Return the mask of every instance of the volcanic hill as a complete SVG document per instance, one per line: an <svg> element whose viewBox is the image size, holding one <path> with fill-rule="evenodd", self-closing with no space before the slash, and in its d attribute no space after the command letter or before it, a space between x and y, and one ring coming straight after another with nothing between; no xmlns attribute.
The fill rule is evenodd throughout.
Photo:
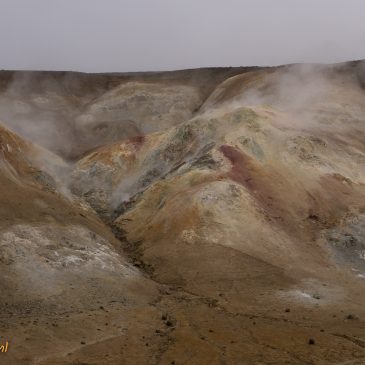
<svg viewBox="0 0 365 365"><path fill-rule="evenodd" d="M165 365L365 364L365 62L357 61L332 65L291 65L268 68L212 68L168 72L97 74L65 72L0 71L0 345L8 340L9 352L0 354L0 363L22 365Z"/></svg>

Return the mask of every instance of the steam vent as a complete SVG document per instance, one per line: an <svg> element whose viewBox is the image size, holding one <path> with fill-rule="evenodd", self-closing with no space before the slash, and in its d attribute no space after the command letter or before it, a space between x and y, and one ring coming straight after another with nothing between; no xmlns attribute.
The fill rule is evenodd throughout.
<svg viewBox="0 0 365 365"><path fill-rule="evenodd" d="M362 365L365 360L365 62L357 61L331 65L304 64L275 67L207 68L167 72L95 74L65 72L0 71L0 364L9 365L329 365Z"/></svg>

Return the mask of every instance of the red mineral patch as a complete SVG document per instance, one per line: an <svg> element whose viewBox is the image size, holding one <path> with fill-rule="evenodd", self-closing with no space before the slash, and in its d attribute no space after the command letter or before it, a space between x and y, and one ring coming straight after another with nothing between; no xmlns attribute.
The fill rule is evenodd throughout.
<svg viewBox="0 0 365 365"><path fill-rule="evenodd" d="M234 181L239 183L247 188L247 189L252 190L255 188L255 183L253 175L254 169L253 162L251 157L234 147L227 145L221 145L220 150L224 156L229 159L232 165L231 170L227 173L227 177Z"/></svg>
<svg viewBox="0 0 365 365"><path fill-rule="evenodd" d="M140 135L138 136L132 137L126 141L126 144L130 144L134 146L134 147L137 151L141 148L144 143L146 139L144 135Z"/></svg>
<svg viewBox="0 0 365 365"><path fill-rule="evenodd" d="M230 170L220 177L230 179L244 186L253 197L262 209L278 224L283 225L287 230L290 225L289 222L293 220L290 210L286 201L287 196L293 193L287 189L283 178L268 166L263 167L251 157L246 154L235 147L227 145L221 145L220 150L226 158L230 161L232 166Z"/></svg>

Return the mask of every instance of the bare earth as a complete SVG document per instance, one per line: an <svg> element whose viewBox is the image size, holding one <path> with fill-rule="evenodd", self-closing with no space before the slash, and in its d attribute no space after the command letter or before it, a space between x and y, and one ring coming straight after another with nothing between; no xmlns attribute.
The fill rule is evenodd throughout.
<svg viewBox="0 0 365 365"><path fill-rule="evenodd" d="M130 74L86 74L63 72L0 72L0 345L8 341L9 351L0 355L0 364L65 365L177 364L196 365L322 364L345 365L365 364L365 62L351 62L337 65L292 65L274 68L225 68Z"/></svg>

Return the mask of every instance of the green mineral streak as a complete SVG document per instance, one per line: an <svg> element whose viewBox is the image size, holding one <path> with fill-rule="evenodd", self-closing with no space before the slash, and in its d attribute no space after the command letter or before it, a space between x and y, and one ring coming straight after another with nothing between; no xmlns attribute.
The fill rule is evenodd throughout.
<svg viewBox="0 0 365 365"><path fill-rule="evenodd" d="M243 137L239 137L238 140L243 146L248 148L249 149L251 154L252 154L259 159L263 159L264 155L264 153L262 149L258 143L252 138L251 137L247 137L241 136Z"/></svg>
<svg viewBox="0 0 365 365"><path fill-rule="evenodd" d="M257 124L258 118L259 120L259 116L256 112L249 108L240 108L232 117L232 121L236 123L245 122L247 122L251 124Z"/></svg>

